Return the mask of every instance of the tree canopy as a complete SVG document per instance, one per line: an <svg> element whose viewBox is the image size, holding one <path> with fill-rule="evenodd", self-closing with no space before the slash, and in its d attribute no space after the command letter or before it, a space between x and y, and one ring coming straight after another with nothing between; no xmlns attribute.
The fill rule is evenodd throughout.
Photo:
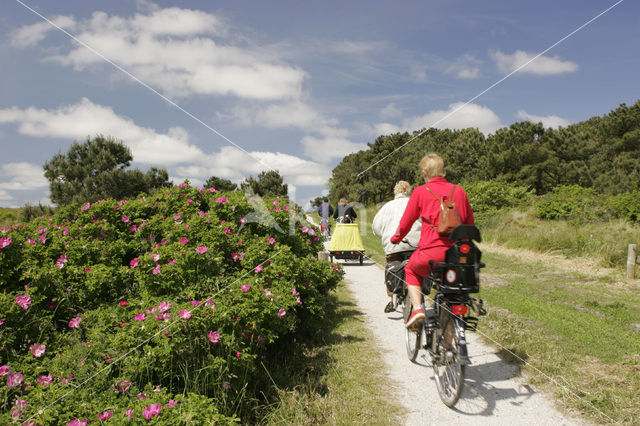
<svg viewBox="0 0 640 426"><path fill-rule="evenodd" d="M430 128L420 135L421 131L380 136L367 149L348 155L334 168L329 183L331 201L344 197L366 204L372 204L391 199L393 187L398 180L405 180L415 185L423 184L423 179L418 169L419 160L428 152L437 152L444 160L448 180L455 183L469 183L496 179L533 190L538 194L545 194L558 185L579 185L606 194L620 194L640 189L640 101L629 107L623 104L608 114L558 129L546 128L541 123L517 122L486 137L478 129L444 130Z"/></svg>
<svg viewBox="0 0 640 426"><path fill-rule="evenodd" d="M205 182L204 187L207 188L214 188L219 191L234 191L238 189L237 185L231 181L227 179L220 178L215 176L212 176Z"/></svg>
<svg viewBox="0 0 640 426"><path fill-rule="evenodd" d="M255 194L262 196L286 196L288 193L288 185L284 183L283 179L278 170L270 170L261 172L256 179L251 176L241 183L241 189L245 190L250 189Z"/></svg>
<svg viewBox="0 0 640 426"><path fill-rule="evenodd" d="M45 176L50 182L51 201L59 205L65 205L75 202L89 202L109 198L121 199L134 197L143 192L149 193L158 188L171 186L166 170L153 167L146 172L136 169L127 170L133 158L130 150L123 143L112 138L99 135L92 139L88 138L86 142L82 143L74 142L66 153L59 152L43 165Z"/></svg>

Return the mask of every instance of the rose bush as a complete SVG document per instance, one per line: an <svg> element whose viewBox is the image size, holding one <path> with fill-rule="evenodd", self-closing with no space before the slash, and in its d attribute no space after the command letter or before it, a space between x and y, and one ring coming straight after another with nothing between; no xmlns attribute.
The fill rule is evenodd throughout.
<svg viewBox="0 0 640 426"><path fill-rule="evenodd" d="M0 400L0 421L27 420L40 424L63 423L74 421L147 421L146 414L159 424L233 422L243 399L260 394L254 380L275 342L289 336L308 333L323 314L328 292L336 286L342 275L342 269L316 259L323 246L313 227L300 221L301 211L283 198L262 199L249 197L239 191L221 194L213 189L197 189L185 184L131 200L106 200L60 208L54 215L0 229L0 388L5 398Z"/></svg>

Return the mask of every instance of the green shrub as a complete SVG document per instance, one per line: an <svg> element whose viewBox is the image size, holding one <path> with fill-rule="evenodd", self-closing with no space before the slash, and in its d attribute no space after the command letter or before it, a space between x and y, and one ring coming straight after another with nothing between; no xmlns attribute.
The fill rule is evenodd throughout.
<svg viewBox="0 0 640 426"><path fill-rule="evenodd" d="M480 213L495 212L499 210L512 208L521 205L533 196L532 192L523 186L519 186L495 180L496 181L479 181L462 185L466 191L474 213Z"/></svg>
<svg viewBox="0 0 640 426"><path fill-rule="evenodd" d="M536 201L536 216L542 219L565 219L577 223L581 223L609 219L611 216L605 207L606 197L601 194L597 194L595 190L591 188L584 188L578 185L561 185L554 188L551 193L540 196Z"/></svg>
<svg viewBox="0 0 640 426"><path fill-rule="evenodd" d="M5 376L0 383L0 422L9 423L14 412L21 422L30 418L40 424L64 424L76 418L93 420L109 410L122 423L126 410L135 410L132 418L140 422L143 411L152 404L163 404L157 424L199 423L235 423L262 394L261 384L270 349L283 339L312 333L323 314L328 292L341 280L342 268L316 259L323 246L314 229L299 221L300 210L283 198L247 200L242 192L220 193L191 187L185 184L135 200L106 200L60 208L52 215L0 230L0 375ZM8 378L22 376L21 385L9 386ZM40 344L46 348L41 357L31 354ZM21 411L14 403L18 398L27 404ZM127 392L117 390L127 382ZM51 382L44 386L42 376Z"/></svg>
<svg viewBox="0 0 640 426"><path fill-rule="evenodd" d="M36 207L29 204L27 204L20 210L19 220L23 222L27 222L38 217L45 216L50 216L54 214L55 209L50 206L43 205L39 203Z"/></svg>
<svg viewBox="0 0 640 426"><path fill-rule="evenodd" d="M608 198L607 205L613 215L620 218L628 220L632 222L640 222L640 190L634 190L633 192L625 193L611 196Z"/></svg>

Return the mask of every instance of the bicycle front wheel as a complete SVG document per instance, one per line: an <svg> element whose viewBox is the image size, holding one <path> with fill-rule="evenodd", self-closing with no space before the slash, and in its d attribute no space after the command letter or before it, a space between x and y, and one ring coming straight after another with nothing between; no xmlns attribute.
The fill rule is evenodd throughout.
<svg viewBox="0 0 640 426"><path fill-rule="evenodd" d="M454 320L451 315L445 315L443 323L441 323L439 331L437 350L437 354L433 362L434 374L437 388L440 398L445 405L452 408L457 402L461 394L464 382L464 366L460 361L459 354L460 343L455 328Z"/></svg>
<svg viewBox="0 0 640 426"><path fill-rule="evenodd" d="M424 325L420 325L416 330L412 330L405 327L405 343L408 359L414 363L420 348L422 332ZM411 314L412 310L412 305L408 294L404 297L403 305L403 314L405 323Z"/></svg>

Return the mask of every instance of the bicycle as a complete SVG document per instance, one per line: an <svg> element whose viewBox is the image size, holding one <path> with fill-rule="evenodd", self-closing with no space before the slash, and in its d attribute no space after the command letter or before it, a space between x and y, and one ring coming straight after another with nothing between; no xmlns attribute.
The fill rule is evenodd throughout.
<svg viewBox="0 0 640 426"><path fill-rule="evenodd" d="M321 218L320 226L323 237L327 240L329 239L331 230L330 219L326 218Z"/></svg>
<svg viewBox="0 0 640 426"><path fill-rule="evenodd" d="M470 294L479 292L479 270L486 265L480 261L481 253L473 241L481 242L479 229L472 225L460 225L454 229L449 238L453 243L446 253L444 262L430 262L432 267L430 275L422 281L422 291L424 295L429 295L431 288L435 289L433 309L426 309L423 301L422 308L426 314L425 322L415 329L405 329L405 341L408 358L414 363L420 348L426 349L430 357L434 373L436 385L440 398L446 406L452 407L457 403L463 388L465 367L471 363L468 356L466 336L466 330L476 331L479 316L486 315L482 299L472 298ZM412 306L406 291L402 303L405 322L411 314ZM424 335L424 345L420 345ZM472 310L477 316L471 316Z"/></svg>

